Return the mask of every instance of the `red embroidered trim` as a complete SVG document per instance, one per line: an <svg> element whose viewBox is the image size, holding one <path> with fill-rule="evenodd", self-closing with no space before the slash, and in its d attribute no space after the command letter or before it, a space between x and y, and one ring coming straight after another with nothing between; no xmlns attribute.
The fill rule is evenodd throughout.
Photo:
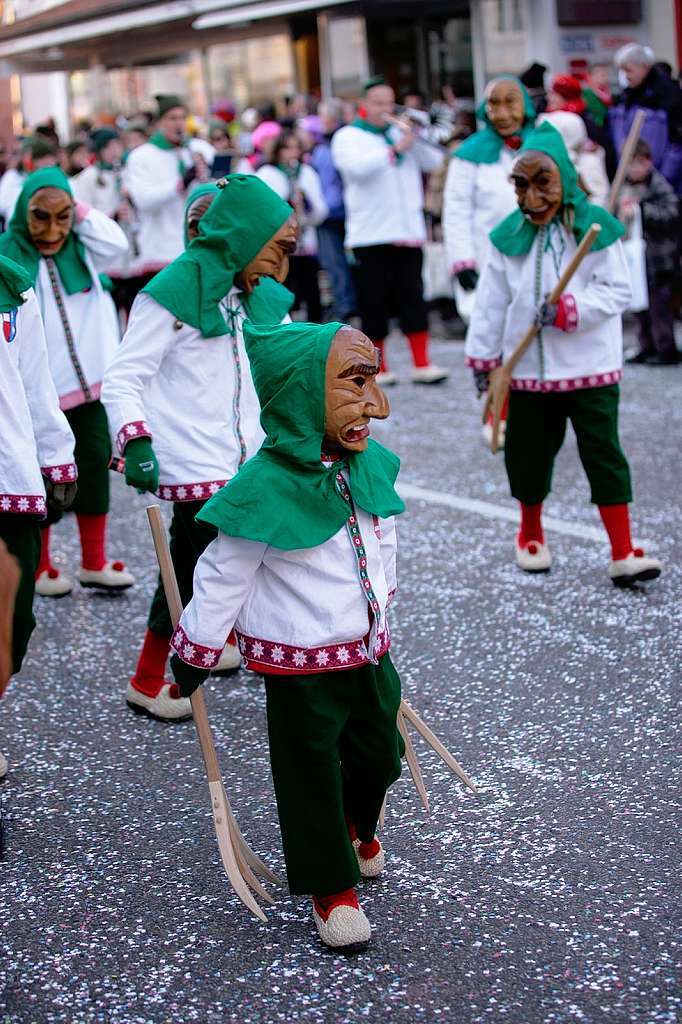
<svg viewBox="0 0 682 1024"><path fill-rule="evenodd" d="M212 648L195 643L190 640L182 627L177 625L170 642L170 646L184 662L202 669L211 669L217 662L223 648Z"/></svg>
<svg viewBox="0 0 682 1024"><path fill-rule="evenodd" d="M470 368L483 371L490 371L502 365L502 359L499 357L492 359L482 359L477 357L467 356L465 358L465 365Z"/></svg>
<svg viewBox="0 0 682 1024"><path fill-rule="evenodd" d="M476 260L470 259L465 260L459 260L452 264L451 269L451 275L455 275L461 271L467 269L477 269L477 264Z"/></svg>
<svg viewBox="0 0 682 1024"><path fill-rule="evenodd" d="M41 474L49 479L53 482L75 481L77 477L77 470L75 464L64 464L48 467L41 467Z"/></svg>
<svg viewBox="0 0 682 1024"><path fill-rule="evenodd" d="M29 495L1 494L0 497L0 513L13 513L37 515L45 516L46 512L46 502L44 496Z"/></svg>
<svg viewBox="0 0 682 1024"><path fill-rule="evenodd" d="M370 663L363 639L309 648L297 647L245 635L237 632L237 639L240 650L249 668L266 674L273 671L278 674L308 674L353 668ZM377 660L387 652L390 646L390 636L388 628L384 632L378 634L374 655Z"/></svg>
<svg viewBox="0 0 682 1024"><path fill-rule="evenodd" d="M201 482L178 485L164 485L160 487L157 493L160 498L175 502L192 501L208 499L227 483L227 480L220 480L216 481Z"/></svg>
<svg viewBox="0 0 682 1024"><path fill-rule="evenodd" d="M536 379L513 379L510 386L513 390L537 392L563 392L610 385L617 383L622 379L622 370L618 370L609 372L577 378L552 381L540 381Z"/></svg>
<svg viewBox="0 0 682 1024"><path fill-rule="evenodd" d="M121 427L117 434L116 441L119 452L123 456L127 444L130 440L143 437L151 439L152 435L147 421L133 421Z"/></svg>

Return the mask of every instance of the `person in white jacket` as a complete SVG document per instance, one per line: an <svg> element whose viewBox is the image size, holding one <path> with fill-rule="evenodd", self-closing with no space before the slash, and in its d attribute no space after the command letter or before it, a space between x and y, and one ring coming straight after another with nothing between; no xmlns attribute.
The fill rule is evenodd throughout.
<svg viewBox="0 0 682 1024"><path fill-rule="evenodd" d="M376 382L380 359L369 337L344 325L294 323L277 327L244 327L266 438L259 452L202 509L198 518L219 531L197 563L193 595L173 635L171 667L182 692L188 695L203 682L218 658L226 634L234 625L247 665L265 678L270 757L290 892L312 897L313 922L324 945L346 952L360 951L370 942L371 928L354 889L361 877L377 877L383 869L386 855L375 833L386 790L400 775L403 748L396 722L400 701L400 681L391 661L388 609L396 587L396 534L394 517L405 508L394 488L399 458L369 438L371 420L387 418L388 400Z"/></svg>
<svg viewBox="0 0 682 1024"><path fill-rule="evenodd" d="M12 674L19 673L35 622L32 609L36 571L40 553L40 524L46 517L48 502L52 508L66 509L75 495L77 472L74 456L74 437L59 402L49 369L46 344L38 301L32 288L30 275L12 260L0 255L0 435L2 439L2 457L0 461L0 538L18 561L21 574L15 603L12 633Z"/></svg>
<svg viewBox="0 0 682 1024"><path fill-rule="evenodd" d="M169 544L184 603L191 599L194 564L214 535L194 519L204 504L259 447L264 437L259 421L260 409L244 347L243 326L246 317L256 322L279 322L286 319L293 297L279 282L286 276L288 256L296 247L297 231L291 207L255 176L231 175L219 182L198 187L187 202L188 250L137 296L123 342L106 374L102 394L116 447L123 458L127 482L174 504ZM132 709L163 720L180 721L192 715L189 701L179 697L176 686L164 678L172 627L163 588L160 581L149 612L147 629L135 672L127 687L127 702ZM239 667L242 659L234 644L227 643L215 668L226 673Z"/></svg>
<svg viewBox="0 0 682 1024"><path fill-rule="evenodd" d="M607 175L604 149L589 138L584 120L578 114L568 111L558 110L553 112L539 114L537 121L538 126L546 121L558 130L562 137L577 171L580 183L592 203L605 207L608 199L610 187Z"/></svg>
<svg viewBox="0 0 682 1024"><path fill-rule="evenodd" d="M535 322L541 327L537 339L517 364L512 378L504 457L512 495L520 503L521 523L516 542L516 562L527 572L548 572L553 560L542 529L542 505L550 490L554 463L570 420L576 435L579 455L590 485L592 502L597 505L611 544L610 578L616 586L631 586L660 576L661 563L632 544L628 506L632 499L629 467L618 437L619 382L622 374L622 316L630 300L629 276L621 241L623 226L602 208L589 203L577 182L577 174L559 133L547 122L529 133L511 171L519 207L491 233L491 252L482 273L466 341L466 359L483 389L489 375L493 386L527 326ZM556 306L546 301L591 223L599 224L601 231Z"/></svg>
<svg viewBox="0 0 682 1024"><path fill-rule="evenodd" d="M422 278L423 248L426 238L422 176L440 167L442 159L440 152L427 144L410 128L401 129L390 125L395 105L394 91L379 77L366 83L363 102L355 121L336 132L331 144L332 156L344 182L346 214L346 245L353 250L356 263L362 328L382 353L381 383L392 384L397 380L386 362L385 343L391 317L396 316L410 346L413 362L412 380L419 383L431 384L447 379L447 371L430 363L427 307L424 299Z"/></svg>
<svg viewBox="0 0 682 1024"><path fill-rule="evenodd" d="M121 561L108 559L105 540L109 497L109 473L110 443L106 413L99 399L103 374L119 343L118 322L111 297L102 287L98 271L127 249L127 241L121 229L106 215L74 202L68 179L58 167L34 172L25 182L7 232L0 237L0 252L20 263L28 272L36 291L47 342L49 365L59 401L76 438L76 463L79 469L79 491L73 506L78 523L82 556L78 576L81 586L117 592L131 586L134 580ZM64 596L73 588L70 579L52 564L50 554L50 530L48 525L42 530L42 546L36 589L42 596ZM58 517L50 514L48 523L55 523Z"/></svg>
<svg viewBox="0 0 682 1024"><path fill-rule="evenodd" d="M311 165L302 162L302 145L295 131L285 131L272 141L268 160L255 173L295 210L301 233L296 253L290 258L290 267L286 285L295 295L297 308L303 303L306 308L306 319L312 322L319 322L322 317L322 311L318 277L319 273L318 248L316 228L328 217L328 209L317 172Z"/></svg>

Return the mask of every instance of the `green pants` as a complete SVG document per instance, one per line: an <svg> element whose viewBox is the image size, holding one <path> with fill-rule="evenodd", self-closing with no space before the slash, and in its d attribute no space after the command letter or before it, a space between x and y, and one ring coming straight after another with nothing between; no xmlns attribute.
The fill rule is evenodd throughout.
<svg viewBox="0 0 682 1024"><path fill-rule="evenodd" d="M0 537L5 543L9 552L18 560L21 572L21 576L15 602L12 637L13 675L20 671L30 637L35 626L35 619L33 613L33 602L35 582L35 573L39 562L40 548L40 522L23 515L1 514L0 519Z"/></svg>
<svg viewBox="0 0 682 1024"><path fill-rule="evenodd" d="M65 415L73 432L75 440L75 460L78 472L77 493L69 511L93 515L106 514L109 510L110 478L109 462L111 455L111 446L108 422L104 406L97 400L65 411ZM46 525L52 525L62 518L62 512L49 510Z"/></svg>
<svg viewBox="0 0 682 1024"><path fill-rule="evenodd" d="M172 520L170 526L170 534L169 547L178 582L183 607L187 606L193 595L193 577L196 564L204 550L217 534L217 530L209 525L195 522L194 518L203 505L204 501L174 502ZM153 632L170 639L173 631L163 584L160 577L153 597L148 619L148 626Z"/></svg>
<svg viewBox="0 0 682 1024"><path fill-rule="evenodd" d="M538 504L550 493L554 462L564 440L567 422L571 421L577 440L579 456L591 487L591 501L599 506L632 502L630 473L627 460L621 449L618 434L619 385L574 390L569 392L528 393L515 390L511 391L505 441L505 464L513 497L526 504Z"/></svg>
<svg viewBox="0 0 682 1024"><path fill-rule="evenodd" d="M370 841L374 835L386 790L400 776L404 745L395 723L401 700L400 680L387 653L376 666L370 665L355 669L300 676L265 676L270 755L289 886L292 894L330 895L354 886L360 878L358 863L348 834L347 820L353 823L361 840Z"/></svg>

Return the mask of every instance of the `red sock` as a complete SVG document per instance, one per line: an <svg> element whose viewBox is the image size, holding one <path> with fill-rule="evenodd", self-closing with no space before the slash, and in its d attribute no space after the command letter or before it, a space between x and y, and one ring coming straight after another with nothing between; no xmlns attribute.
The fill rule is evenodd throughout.
<svg viewBox="0 0 682 1024"><path fill-rule="evenodd" d="M350 888L341 892L324 897L314 896L313 901L315 909L319 916L326 922L333 909L338 906L349 906L358 910L359 906L356 892L354 888Z"/></svg>
<svg viewBox="0 0 682 1024"><path fill-rule="evenodd" d="M41 536L41 546L39 562L35 575L37 580L42 571L47 571L51 578L56 578L58 572L51 563L49 547L50 543L50 526L41 528L40 534Z"/></svg>
<svg viewBox="0 0 682 1024"><path fill-rule="evenodd" d="M428 350L429 336L428 331L420 331L406 334L411 349L413 361L415 368L422 368L430 365L428 354Z"/></svg>
<svg viewBox="0 0 682 1024"><path fill-rule="evenodd" d="M521 517L521 525L518 537L518 542L521 547L526 547L533 542L544 543L544 536L541 519L542 511L542 502L535 504L527 504L520 501Z"/></svg>
<svg viewBox="0 0 682 1024"><path fill-rule="evenodd" d="M164 673L169 650L169 639L151 630L147 629L132 684L136 689L152 698L157 696L165 682Z"/></svg>
<svg viewBox="0 0 682 1024"><path fill-rule="evenodd" d="M611 505L599 505L598 509L610 540L613 561L626 558L633 550L630 528L629 508L626 503Z"/></svg>
<svg viewBox="0 0 682 1024"><path fill-rule="evenodd" d="M378 839L375 836L370 842L360 842L358 850L360 855L363 859L368 860L376 856L380 851L381 845Z"/></svg>
<svg viewBox="0 0 682 1024"><path fill-rule="evenodd" d="M102 569L106 562L105 547L105 539L107 514L89 514L77 513L77 520L80 536L82 555L82 567L87 570L98 571Z"/></svg>
<svg viewBox="0 0 682 1024"><path fill-rule="evenodd" d="M374 341L373 344L378 350L380 354L380 363L379 372L384 373L389 372L385 357L385 340L383 339L379 341Z"/></svg>

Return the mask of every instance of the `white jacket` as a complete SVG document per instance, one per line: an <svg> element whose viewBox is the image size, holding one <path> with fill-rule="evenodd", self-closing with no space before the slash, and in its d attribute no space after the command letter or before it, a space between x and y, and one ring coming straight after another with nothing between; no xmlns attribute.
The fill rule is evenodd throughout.
<svg viewBox="0 0 682 1024"><path fill-rule="evenodd" d="M503 146L498 161L490 164L473 162L453 157L449 165L443 196L443 229L447 265L451 275L468 268L483 270L490 247L489 234L496 225L517 207L514 187L509 180L510 171L517 153Z"/></svg>
<svg viewBox="0 0 682 1024"><path fill-rule="evenodd" d="M151 437L160 468L159 497L175 501L205 500L236 474L240 465L258 450L265 436L259 422L260 409L243 340L243 323L246 315L241 302L241 292L234 287L222 303L234 312L235 336L203 337L199 330L185 323L177 330L175 316L146 293L140 293L134 302L124 339L106 374L102 394L116 448L123 455L128 440L138 437Z"/></svg>
<svg viewBox="0 0 682 1024"><path fill-rule="evenodd" d="M0 436L3 442L0 457L0 513L16 513L44 517L46 508L43 474L58 482L74 481L77 475L74 457L74 438L64 414L60 411L58 399L49 369L46 342L36 295L31 288L25 303L12 313L0 313Z"/></svg>
<svg viewBox="0 0 682 1024"><path fill-rule="evenodd" d="M121 202L120 179L121 171L97 167L96 165L90 165L71 179L71 187L76 200L87 204L113 218Z"/></svg>
<svg viewBox="0 0 682 1024"><path fill-rule="evenodd" d="M418 141L398 161L383 135L370 132L349 124L334 133L331 146L332 158L340 173L345 187L344 198L346 209L346 244L349 248L392 243L422 245L426 239L426 229L423 211L424 201L422 175L438 169L442 163L442 153ZM399 138L400 131L391 129L391 138Z"/></svg>
<svg viewBox="0 0 682 1024"><path fill-rule="evenodd" d="M138 243L140 252L131 269L131 273L143 274L156 272L174 260L184 249L184 213L185 191L179 167L180 159L186 168L190 168L193 163L189 149L165 150L149 142L134 149L129 155L124 169L123 182L137 210L139 225Z"/></svg>
<svg viewBox="0 0 682 1024"><path fill-rule="evenodd" d="M314 548L286 551L258 542L228 536L221 532L202 554L194 573L193 598L185 609L171 643L182 660L197 667L210 668L216 663L230 631L234 626L241 651L249 667L261 672L311 673L346 669L377 661L388 649L391 641L385 612L396 587L396 532L393 518L380 521L358 508L357 519L367 558L367 571L378 606L370 633L368 600L360 584L357 557L345 525L325 543Z"/></svg>
<svg viewBox="0 0 682 1024"><path fill-rule="evenodd" d="M622 369L622 314L628 307L630 296L629 274L621 242L618 240L605 248L587 255L576 272L564 296L569 318L567 332L550 326L542 329L542 342L534 341L517 366L512 383L514 389L536 391L564 391L612 384L620 380ZM475 369L490 370L507 360L533 320L537 302L534 283L536 250L537 238L526 256L507 257L493 246L477 287L476 302L466 338L466 364ZM552 252L544 251L540 303L558 280ZM562 230L566 246L558 268L562 271L577 248L574 236ZM544 376L541 371L541 357L544 361Z"/></svg>
<svg viewBox="0 0 682 1024"><path fill-rule="evenodd" d="M0 180L0 217L4 218L6 227L13 214L16 204L23 187L27 174L20 171L14 168L9 168L2 176Z"/></svg>
<svg viewBox="0 0 682 1024"><path fill-rule="evenodd" d="M120 227L103 213L78 203L74 230L85 247L85 261L94 283L85 291L68 295L60 283L62 298L73 337L78 358L93 398L98 398L105 369L116 351L120 337L117 314L111 296L103 289L98 273L127 251L128 242ZM63 325L45 261L41 257L36 289L47 341L49 364L62 409L70 409L85 402L86 398L69 353Z"/></svg>
<svg viewBox="0 0 682 1024"><path fill-rule="evenodd" d="M306 164L301 165L297 179L294 181L276 166L265 164L255 173L286 202L291 202L294 189L299 189L310 207L301 221L301 233L296 254L313 255L317 253L317 236L315 228L328 217L328 208L323 194L319 176L313 167Z"/></svg>

